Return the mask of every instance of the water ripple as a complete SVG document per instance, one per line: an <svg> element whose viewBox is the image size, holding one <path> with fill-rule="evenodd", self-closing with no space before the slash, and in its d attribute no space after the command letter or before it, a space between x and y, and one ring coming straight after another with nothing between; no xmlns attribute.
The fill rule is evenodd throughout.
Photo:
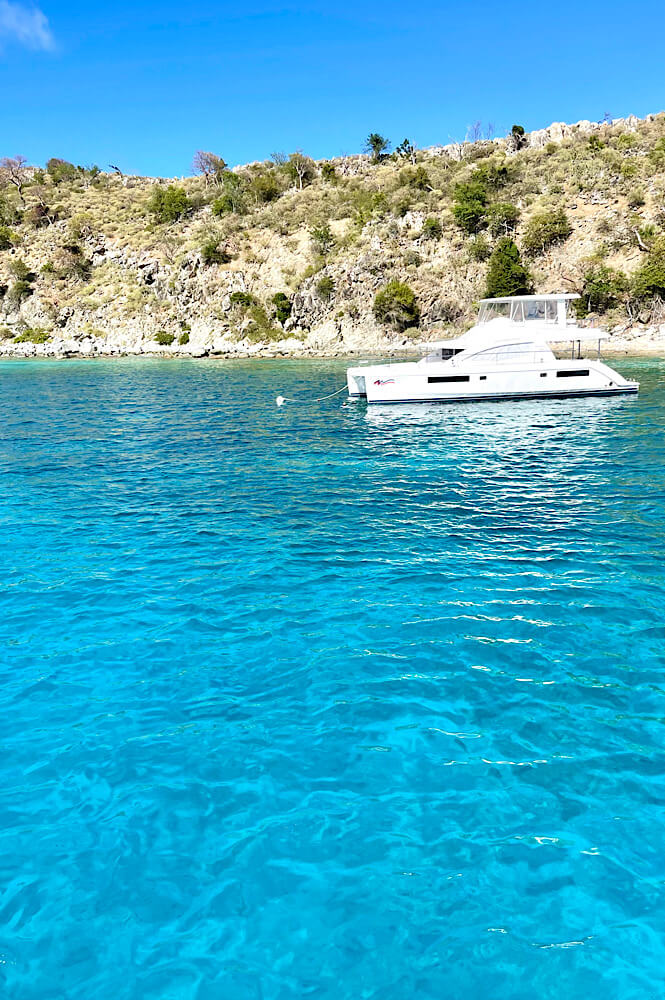
<svg viewBox="0 0 665 1000"><path fill-rule="evenodd" d="M85 1000L98 996L151 1000L446 997L567 1000L603 993L618 1000L659 997L665 951L665 728L663 589L665 579L664 363L646 359L617 365L643 383L639 398L373 408L331 400L317 407L274 406L275 395L322 394L344 377L337 362L122 361L0 364L3 578L0 591L2 746L0 979L6 995L24 1000Z"/></svg>

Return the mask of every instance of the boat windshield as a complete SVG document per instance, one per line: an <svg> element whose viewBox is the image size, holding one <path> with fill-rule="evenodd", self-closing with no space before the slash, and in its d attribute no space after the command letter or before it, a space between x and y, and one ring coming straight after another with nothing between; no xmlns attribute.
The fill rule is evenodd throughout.
<svg viewBox="0 0 665 1000"><path fill-rule="evenodd" d="M506 302L488 302L481 305L479 317L479 323L487 323L497 318L506 318L515 323L521 323L535 321L557 324L558 320L557 301L548 299L521 299L517 298L512 301Z"/></svg>

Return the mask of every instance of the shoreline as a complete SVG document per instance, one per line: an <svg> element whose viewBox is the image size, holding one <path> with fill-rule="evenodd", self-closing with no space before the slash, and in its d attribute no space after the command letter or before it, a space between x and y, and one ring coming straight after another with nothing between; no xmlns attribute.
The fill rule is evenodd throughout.
<svg viewBox="0 0 665 1000"><path fill-rule="evenodd" d="M365 358L382 359L387 363L393 360L418 360L422 355L422 350L414 348L390 349L382 350L371 344L365 350L351 349L330 349L278 350L266 348L225 352L212 350L195 352L179 350L145 351L110 350L82 351L47 351L48 344L26 344L20 346L29 350L6 352L0 350L0 362L35 360L48 361L89 360L104 360L126 358L140 358L166 360L208 360L231 361L264 360L340 360L357 361ZM665 359L665 341L646 340L626 341L601 350L600 359L611 359L648 357ZM561 344L553 343L552 348L557 358L566 359L571 351ZM581 359L595 360L597 356L595 351L582 352Z"/></svg>

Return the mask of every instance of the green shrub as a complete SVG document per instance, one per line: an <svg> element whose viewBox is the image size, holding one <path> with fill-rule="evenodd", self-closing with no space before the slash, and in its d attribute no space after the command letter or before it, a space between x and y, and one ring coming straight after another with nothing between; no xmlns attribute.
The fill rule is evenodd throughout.
<svg viewBox="0 0 665 1000"><path fill-rule="evenodd" d="M514 231L520 216L520 211L515 205L505 202L499 202L490 206L488 211L489 229L491 234L496 237L508 235Z"/></svg>
<svg viewBox="0 0 665 1000"><path fill-rule="evenodd" d="M153 215L156 221L160 223L173 223L185 214L190 205L185 189L170 184L166 189L159 187L155 188L148 203L148 209Z"/></svg>
<svg viewBox="0 0 665 1000"><path fill-rule="evenodd" d="M423 224L422 234L425 239L432 240L437 240L441 239L443 232L443 228L439 219L434 217L427 217Z"/></svg>
<svg viewBox="0 0 665 1000"><path fill-rule="evenodd" d="M360 188L353 191L351 195L351 205L355 215L355 222L361 229L370 221L376 217L382 217L386 212L388 208L388 200L384 192L380 192L369 190L364 188Z"/></svg>
<svg viewBox="0 0 665 1000"><path fill-rule="evenodd" d="M321 176L323 180L329 183L335 183L338 179L337 173L334 165L328 162L323 162L321 169Z"/></svg>
<svg viewBox="0 0 665 1000"><path fill-rule="evenodd" d="M223 264L231 262L231 256L224 248L220 247L220 242L218 238L212 237L204 241L201 247L201 255L203 263L207 265L216 264Z"/></svg>
<svg viewBox="0 0 665 1000"><path fill-rule="evenodd" d="M256 298L250 294L240 291L236 291L230 294L230 302L232 306L238 306L245 309L258 304Z"/></svg>
<svg viewBox="0 0 665 1000"><path fill-rule="evenodd" d="M277 320L283 324L290 317L292 309L292 302L284 292L278 292L273 295L271 302L275 308L275 315Z"/></svg>
<svg viewBox="0 0 665 1000"><path fill-rule="evenodd" d="M52 158L47 161L46 167L47 173L51 176L53 183L57 185L64 181L70 181L76 179L78 172L76 167L71 163L65 160L58 158Z"/></svg>
<svg viewBox="0 0 665 1000"><path fill-rule="evenodd" d="M488 259L491 253L490 245L484 235L480 234L469 241L468 252L471 259L478 262L482 262Z"/></svg>
<svg viewBox="0 0 665 1000"><path fill-rule="evenodd" d="M638 208L644 206L646 199L644 190L640 188L634 188L629 193L627 197L627 203L630 208Z"/></svg>
<svg viewBox="0 0 665 1000"><path fill-rule="evenodd" d="M88 281L93 265L84 255L81 248L76 244L69 244L57 250L53 264L55 276L62 280Z"/></svg>
<svg viewBox="0 0 665 1000"><path fill-rule="evenodd" d="M431 181L429 175L423 165L415 167L406 167L401 170L399 174L399 180L401 184L421 191L427 190L431 188Z"/></svg>
<svg viewBox="0 0 665 1000"><path fill-rule="evenodd" d="M6 250L11 248L18 239L17 234L13 232L10 228L4 225L0 225L0 250Z"/></svg>
<svg viewBox="0 0 665 1000"><path fill-rule="evenodd" d="M325 223L321 225L313 226L310 230L310 235L313 247L318 254L325 257L331 253L335 244L335 240L329 225Z"/></svg>
<svg viewBox="0 0 665 1000"><path fill-rule="evenodd" d="M172 346L176 336L160 329L157 333L154 339L161 346Z"/></svg>
<svg viewBox="0 0 665 1000"><path fill-rule="evenodd" d="M222 191L212 204L212 211L214 215L219 216L232 213L241 214L246 210L243 180L240 176L230 171L224 171L221 182Z"/></svg>
<svg viewBox="0 0 665 1000"><path fill-rule="evenodd" d="M655 298L665 299L665 236L661 236L654 243L648 257L633 275L630 289L632 297L639 301L643 301Z"/></svg>
<svg viewBox="0 0 665 1000"><path fill-rule="evenodd" d="M529 294L532 290L532 282L530 274L521 261L519 250L513 240L508 237L503 237L498 242L490 258L488 271L485 297L492 298L507 296Z"/></svg>
<svg viewBox="0 0 665 1000"><path fill-rule="evenodd" d="M253 178L249 185L249 189L257 204L267 204L279 198L282 193L282 191L274 171L271 170L267 172L259 174Z"/></svg>
<svg viewBox="0 0 665 1000"><path fill-rule="evenodd" d="M317 294L323 301L329 301L334 291L334 281L330 276L325 275L317 282L316 289Z"/></svg>
<svg viewBox="0 0 665 1000"><path fill-rule="evenodd" d="M96 230L96 225L92 214L88 212L78 212L68 221L68 230L72 239L76 241L86 238L94 234Z"/></svg>
<svg viewBox="0 0 665 1000"><path fill-rule="evenodd" d="M477 166L470 178L471 184L479 184L484 188L497 189L507 184L511 177L510 169L506 162L497 162L493 160Z"/></svg>
<svg viewBox="0 0 665 1000"><path fill-rule="evenodd" d="M25 280L17 280L12 284L7 293L7 300L11 307L16 308L26 298L31 295L33 290L29 281Z"/></svg>
<svg viewBox="0 0 665 1000"><path fill-rule="evenodd" d="M628 288L628 279L624 273L600 263L589 268L584 275L580 299L575 301L574 305L577 316L583 316L590 312L597 312L601 313L619 304Z"/></svg>
<svg viewBox="0 0 665 1000"><path fill-rule="evenodd" d="M29 281L35 277L26 263L20 258L16 258L9 261L8 269L14 278L20 281Z"/></svg>
<svg viewBox="0 0 665 1000"><path fill-rule="evenodd" d="M28 328L14 338L14 343L28 343L41 344L45 343L50 339L50 335L48 331L42 328Z"/></svg>
<svg viewBox="0 0 665 1000"><path fill-rule="evenodd" d="M13 339L14 335L13 331L7 326L0 326L0 340L8 340Z"/></svg>
<svg viewBox="0 0 665 1000"><path fill-rule="evenodd" d="M409 327L414 327L418 325L420 317L420 312L415 293L407 284L397 281L391 281L381 290L375 296L373 308L374 315L378 322L392 327L398 330L404 330Z"/></svg>
<svg viewBox="0 0 665 1000"><path fill-rule="evenodd" d="M178 344L181 346L187 345L190 340L190 336L189 332L185 331L180 334L178 338Z"/></svg>
<svg viewBox="0 0 665 1000"><path fill-rule="evenodd" d="M452 210L456 222L467 234L474 234L484 227L486 223L486 209L488 197L484 186L477 181L457 184L454 189L454 196L455 200Z"/></svg>
<svg viewBox="0 0 665 1000"><path fill-rule="evenodd" d="M528 222L522 241L524 250L531 255L542 253L552 246L566 240L572 232L572 227L565 212L562 208L557 210L543 212L535 214Z"/></svg>

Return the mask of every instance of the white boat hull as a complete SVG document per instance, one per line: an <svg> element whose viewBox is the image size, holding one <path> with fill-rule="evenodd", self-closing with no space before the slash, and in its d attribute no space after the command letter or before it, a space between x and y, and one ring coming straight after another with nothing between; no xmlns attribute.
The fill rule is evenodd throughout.
<svg viewBox="0 0 665 1000"><path fill-rule="evenodd" d="M424 366L416 363L370 366L348 369L347 376L349 395L353 398L366 399L368 403L447 402L582 396L600 396L638 392L639 384L626 379L599 360L576 359L537 366L516 366L500 371L458 366L453 369L447 364Z"/></svg>

